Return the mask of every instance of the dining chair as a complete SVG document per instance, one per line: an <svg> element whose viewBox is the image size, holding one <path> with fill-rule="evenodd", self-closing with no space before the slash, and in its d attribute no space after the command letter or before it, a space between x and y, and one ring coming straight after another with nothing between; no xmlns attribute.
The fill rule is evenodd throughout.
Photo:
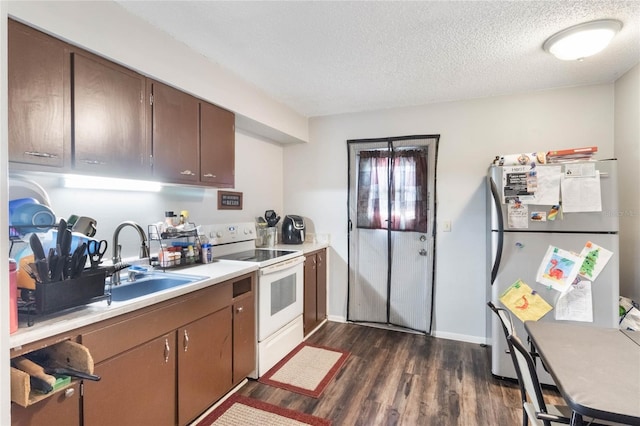
<svg viewBox="0 0 640 426"><path fill-rule="evenodd" d="M520 389L522 406L527 402L526 391L523 385L523 381L521 375L520 370L517 366L517 361L515 357L515 353L511 343L508 338L508 336L516 334L511 317L510 312L505 309L496 307L490 300L487 305L498 317L504 333L508 348L507 351L510 355L515 368L518 384ZM522 422L523 426L528 426L528 416L527 411L523 409L523 420Z"/></svg>
<svg viewBox="0 0 640 426"><path fill-rule="evenodd" d="M523 410L531 420L532 424L542 426L550 426L554 424L570 424L572 411L570 408L564 405L558 405L546 404L543 397L542 388L539 381L533 359L517 335L510 334L507 338L513 353L514 365L519 374L518 378L525 393L523 404Z"/></svg>

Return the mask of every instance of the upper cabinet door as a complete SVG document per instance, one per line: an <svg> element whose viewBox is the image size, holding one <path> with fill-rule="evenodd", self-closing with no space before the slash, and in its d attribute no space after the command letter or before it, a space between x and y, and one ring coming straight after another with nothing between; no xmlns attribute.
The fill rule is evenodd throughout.
<svg viewBox="0 0 640 426"><path fill-rule="evenodd" d="M201 130L200 153L200 179L203 184L219 187L234 187L235 145L235 117L233 113L206 102L201 102Z"/></svg>
<svg viewBox="0 0 640 426"><path fill-rule="evenodd" d="M150 177L150 153L145 134L145 78L131 70L84 52L74 52L72 56L73 62L74 169L84 173L129 177Z"/></svg>
<svg viewBox="0 0 640 426"><path fill-rule="evenodd" d="M200 174L198 153L199 141L199 101L192 96L164 84L153 81L150 82L153 99L152 106L152 141L153 163L153 175L166 181L171 182L198 183Z"/></svg>
<svg viewBox="0 0 640 426"><path fill-rule="evenodd" d="M66 44L22 24L9 20L8 25L8 100L9 160L13 162L60 168L68 166L69 118L69 52Z"/></svg>

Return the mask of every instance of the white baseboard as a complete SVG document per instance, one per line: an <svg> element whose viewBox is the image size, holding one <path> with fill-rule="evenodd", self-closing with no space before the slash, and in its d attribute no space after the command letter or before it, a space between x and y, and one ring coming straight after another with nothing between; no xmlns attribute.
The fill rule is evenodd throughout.
<svg viewBox="0 0 640 426"><path fill-rule="evenodd" d="M465 342L469 343L480 344L489 344L487 337L482 337L459 334L456 333L440 332L436 330L431 333L433 337ZM333 322L346 323L347 321L345 317L341 316L328 315L327 319Z"/></svg>
<svg viewBox="0 0 640 426"><path fill-rule="evenodd" d="M477 344L487 344L487 340L486 337L482 337L466 335L461 334L444 332L440 332L436 330L432 334L433 337L465 342Z"/></svg>

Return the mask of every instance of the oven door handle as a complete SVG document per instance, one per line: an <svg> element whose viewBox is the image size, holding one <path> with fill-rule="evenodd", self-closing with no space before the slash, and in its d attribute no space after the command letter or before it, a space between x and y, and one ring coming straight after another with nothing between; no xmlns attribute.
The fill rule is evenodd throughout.
<svg viewBox="0 0 640 426"><path fill-rule="evenodd" d="M284 270L292 268L304 262L305 256L297 256L295 258L274 264L260 269L260 275L265 275L275 273Z"/></svg>

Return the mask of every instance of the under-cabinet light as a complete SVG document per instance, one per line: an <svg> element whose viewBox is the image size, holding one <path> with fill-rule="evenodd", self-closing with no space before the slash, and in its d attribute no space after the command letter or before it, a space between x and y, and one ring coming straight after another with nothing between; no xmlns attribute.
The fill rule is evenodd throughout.
<svg viewBox="0 0 640 426"><path fill-rule="evenodd" d="M158 182L144 181L125 179L100 177L73 175L65 175L63 179L63 184L66 188L89 189L104 190L127 191L158 192L162 189L162 185Z"/></svg>

